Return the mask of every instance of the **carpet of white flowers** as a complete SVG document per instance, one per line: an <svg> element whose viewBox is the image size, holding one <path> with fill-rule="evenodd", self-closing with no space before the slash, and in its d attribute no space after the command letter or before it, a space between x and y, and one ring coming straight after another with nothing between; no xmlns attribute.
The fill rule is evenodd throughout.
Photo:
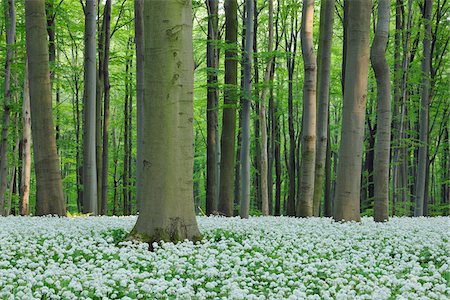
<svg viewBox="0 0 450 300"><path fill-rule="evenodd" d="M301 219L282 217L255 217L245 221L237 218L198 217L199 226L205 238L200 242L166 243L157 245L154 252L148 251L148 245L121 241L134 224L137 217L90 217L86 218L20 217L1 217L0 222L0 299L215 299L448 299L450 295L450 260L449 255L450 217L424 218L394 218L384 224L377 224L367 217L360 223L336 223L326 218Z"/></svg>

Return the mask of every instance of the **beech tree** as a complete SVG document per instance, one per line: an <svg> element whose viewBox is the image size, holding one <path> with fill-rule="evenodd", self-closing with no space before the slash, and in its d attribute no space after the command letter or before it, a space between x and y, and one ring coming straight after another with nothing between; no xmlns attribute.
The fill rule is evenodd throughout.
<svg viewBox="0 0 450 300"><path fill-rule="evenodd" d="M6 215L6 210L5 206L6 202L6 190L7 186L8 164L7 149L8 151L8 135L10 120L10 115L12 103L11 74L11 66L13 61L16 30L16 17L14 0L7 0L4 13L6 24L6 55L4 85L4 97L2 129L0 147L0 215Z"/></svg>
<svg viewBox="0 0 450 300"><path fill-rule="evenodd" d="M328 138L329 133L328 126L329 121L330 81L331 52L332 44L335 3L335 0L326 0L321 1L320 14L319 43L318 47L317 66L318 71L317 78L317 119L316 148L315 171L314 185L313 212L314 216L318 217L320 213L321 200L324 194L325 170L327 155L327 147L330 142Z"/></svg>
<svg viewBox="0 0 450 300"><path fill-rule="evenodd" d="M424 206L425 196L427 192L425 184L428 173L427 169L428 161L428 151L429 115L430 93L430 75L431 53L431 26L432 0L425 0L424 2L423 15L425 30L423 41L422 75L422 81L421 86L422 90L420 108L419 126L420 130L419 137L418 164L416 182L415 208L414 212L414 216L424 216Z"/></svg>
<svg viewBox="0 0 450 300"><path fill-rule="evenodd" d="M246 13L245 28L246 29L245 36L244 63L244 79L243 86L244 100L242 106L242 132L241 157L240 161L241 169L241 191L240 214L241 218L249 218L250 192L250 107L252 96L252 73L253 47L253 38L254 28L253 26L254 4L253 0L245 0Z"/></svg>
<svg viewBox="0 0 450 300"><path fill-rule="evenodd" d="M389 35L390 11L390 0L378 0L378 15L375 35L371 50L371 60L377 83L377 126L375 147L374 170L374 191L375 195L374 204L374 220L380 222L388 220L389 213L388 209L389 205L389 170L390 150L391 128L391 100L390 73L385 54Z"/></svg>
<svg viewBox="0 0 450 300"><path fill-rule="evenodd" d="M45 5L45 0L25 0L25 7L26 35L26 43L27 55L29 66L29 80L31 115L34 157L34 161L36 176L36 215L43 215L52 214L62 216L66 215L66 211L62 187L59 158L57 152L54 125L52 115L52 97L50 80L49 55L47 41Z"/></svg>
<svg viewBox="0 0 450 300"><path fill-rule="evenodd" d="M219 32L218 24L219 0L207 0L206 2L208 13L208 26L207 57L207 163L206 202L206 214L211 215L217 206L218 172L218 150L217 137L219 132L218 123L218 66L219 50L218 46Z"/></svg>
<svg viewBox="0 0 450 300"><path fill-rule="evenodd" d="M236 128L236 108L238 96L237 77L237 68L238 64L237 55L237 31L238 27L237 14L237 0L224 0L225 20L225 42L227 46L225 53L225 71L224 102L222 124L221 149L220 186L218 212L226 216L233 216L234 194L234 174L235 152Z"/></svg>
<svg viewBox="0 0 450 300"><path fill-rule="evenodd" d="M346 0L348 7L348 18L347 39L344 90L344 98L341 137L341 141L339 149L339 157L336 181L336 190L335 207L333 216L335 220L360 221L360 184L362 156L367 89L368 73L370 20L372 7L372 1L368 0Z"/></svg>
<svg viewBox="0 0 450 300"><path fill-rule="evenodd" d="M146 1L144 8L145 64L145 91L144 100L142 154L143 164L136 167L141 168L143 186L140 202L140 214L131 236L152 244L161 240L170 241L178 241L186 239L197 240L200 236L194 212L192 173L193 169L193 72L192 23L192 9L190 1L164 0Z"/></svg>
<svg viewBox="0 0 450 300"><path fill-rule="evenodd" d="M302 55L304 63L303 105L303 109L301 141L301 166L299 174L299 197L296 209L296 215L302 217L309 217L313 215L314 180L315 174L316 136L316 80L317 68L316 57L314 53L313 32L314 0L304 0L303 5L301 35Z"/></svg>
<svg viewBox="0 0 450 300"><path fill-rule="evenodd" d="M90 213L97 214L98 210L97 199L97 176L95 139L96 137L95 127L96 105L96 16L96 10L97 4L95 0L86 0L85 11L85 30L84 71L84 78L85 82L84 89L84 124L83 147L83 213Z"/></svg>

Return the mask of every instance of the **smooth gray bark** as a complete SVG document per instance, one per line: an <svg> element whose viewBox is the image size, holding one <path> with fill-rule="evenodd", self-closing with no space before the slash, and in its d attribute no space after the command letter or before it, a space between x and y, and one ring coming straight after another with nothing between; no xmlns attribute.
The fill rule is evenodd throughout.
<svg viewBox="0 0 450 300"><path fill-rule="evenodd" d="M318 70L317 79L317 118L316 149L315 172L314 187L313 210L314 216L318 217L320 213L321 202L324 194L325 166L327 157L328 133L328 122L330 83L331 50L333 33L334 14L335 4L335 0L322 0L320 11L320 27L317 63Z"/></svg>
<svg viewBox="0 0 450 300"><path fill-rule="evenodd" d="M422 75L422 95L419 120L419 152L417 173L416 180L416 186L415 205L414 216L424 216L424 202L426 198L425 195L427 193L425 181L428 174L427 170L428 160L428 143L429 121L430 88L430 83L431 43L431 26L432 4L432 0L424 0L424 9L423 16L425 28L425 33L423 41Z"/></svg>
<svg viewBox="0 0 450 300"><path fill-rule="evenodd" d="M143 166L142 153L143 113L143 104L145 92L144 73L144 49L145 51L144 42L144 0L135 0L134 4L135 14L135 33L136 55L136 124L137 135L136 152L136 199L142 199L142 170ZM137 201L137 209L139 212L141 202Z"/></svg>
<svg viewBox="0 0 450 300"><path fill-rule="evenodd" d="M224 0L225 20L225 42L227 46L225 53L225 70L224 103L222 123L221 148L221 157L219 202L218 209L219 213L228 216L233 216L234 196L234 176L236 133L236 107L238 98L237 75L238 60L236 58L238 54L237 47L237 31L238 27L237 14L237 0Z"/></svg>
<svg viewBox="0 0 450 300"><path fill-rule="evenodd" d="M145 39L145 93L143 107L144 111L142 156L143 160L142 181L142 192L140 202L140 214L131 236L152 244L161 240L170 241L178 241L186 239L197 240L200 236L194 212L193 185L193 118L193 76L194 66L192 40L192 7L190 1L167 0L146 1L144 9Z"/></svg>
<svg viewBox="0 0 450 300"><path fill-rule="evenodd" d="M86 0L85 11L85 23L84 76L84 124L83 147L83 213L90 213L97 215L98 211L97 198L97 177L96 154L96 64L96 12L97 0Z"/></svg>
<svg viewBox="0 0 450 300"><path fill-rule="evenodd" d="M386 50L389 34L390 12L390 0L378 0L378 17L376 31L371 50L371 60L377 83L377 124L375 148L374 167L374 220L377 222L387 221L389 216L389 172L390 150L391 128L391 92L390 73L389 66L386 59Z"/></svg>
<svg viewBox="0 0 450 300"><path fill-rule="evenodd" d="M242 108L242 133L241 156L241 191L240 214L241 218L249 218L250 192L250 107L252 96L252 72L253 50L253 37L254 29L253 25L254 5L253 0L246 0L245 3L247 14L245 24L246 29L245 36L244 67L244 91L243 89L244 96Z"/></svg>
<svg viewBox="0 0 450 300"><path fill-rule="evenodd" d="M299 195L296 210L296 215L300 217L309 217L313 216L313 204L314 190L315 168L316 144L316 94L317 72L317 66L316 57L314 52L313 33L314 0L304 0L303 5L302 18L301 37L302 55L304 63L303 105L302 127L301 140L301 162L299 174Z"/></svg>
<svg viewBox="0 0 450 300"><path fill-rule="evenodd" d="M334 215L334 219L338 221L360 221L360 194L362 154L362 150L364 135L365 112L366 106L368 73L370 30L370 24L372 5L372 1L368 0L346 0L348 3L348 19L346 59L344 89L344 96L343 113L339 154L338 168L336 178L336 193Z"/></svg>

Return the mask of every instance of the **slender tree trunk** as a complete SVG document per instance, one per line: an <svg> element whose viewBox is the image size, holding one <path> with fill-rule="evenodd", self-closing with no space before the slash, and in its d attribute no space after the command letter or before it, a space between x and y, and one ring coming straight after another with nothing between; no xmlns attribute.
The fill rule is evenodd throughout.
<svg viewBox="0 0 450 300"><path fill-rule="evenodd" d="M97 178L96 155L96 130L95 126L96 108L96 0L87 0L85 8L85 50L84 73L84 124L83 147L83 213L93 213L95 216L98 212L97 207ZM102 208L100 214L105 215L106 213Z"/></svg>
<svg viewBox="0 0 450 300"><path fill-rule="evenodd" d="M143 160L142 182L146 183L142 188L141 210L136 224L131 235L151 244L160 240L171 241L178 241L186 239L197 240L200 236L194 212L193 185L192 177L193 169L193 79L192 12L191 1L165 0L146 1L144 9L145 43L147 50L145 54L145 80L146 86L144 105Z"/></svg>
<svg viewBox="0 0 450 300"><path fill-rule="evenodd" d="M288 79L288 120L289 142L289 157L287 165L289 181L289 187L287 203L285 207L286 213L289 216L295 216L295 212L296 206L295 207L296 189L296 142L294 124L293 94L293 82L294 78L295 62L297 43L297 18L295 14L295 20L291 20L291 33L289 42L286 37L286 47L289 51L287 59Z"/></svg>
<svg viewBox="0 0 450 300"><path fill-rule="evenodd" d="M233 216L233 196L234 188L233 181L235 158L236 113L236 108L238 96L237 81L237 29L238 25L237 16L237 0L225 0L224 4L225 8L225 39L227 46L225 53L225 77L224 98L223 119L221 145L220 191L218 211L225 216Z"/></svg>
<svg viewBox="0 0 450 300"><path fill-rule="evenodd" d="M315 173L316 139L316 98L317 68L316 57L314 53L313 32L314 0L303 0L301 40L302 48L302 55L304 63L303 107L301 143L301 165L299 175L299 197L296 209L296 215L302 217L309 217L313 216L314 181Z"/></svg>
<svg viewBox="0 0 450 300"><path fill-rule="evenodd" d="M30 189L31 167L31 127L30 104L29 86L28 75L28 61L26 61L24 76L23 105L22 103L22 151L21 155L22 159L22 166L20 190L20 195L19 206L20 214L24 216L29 214L29 203Z"/></svg>
<svg viewBox="0 0 450 300"><path fill-rule="evenodd" d="M137 138L136 147L136 199L142 199L142 175L141 175L143 166L142 153L142 148L143 116L143 105L145 89L144 82L144 30L143 16L144 4L144 0L134 0L135 10L135 33L136 55L136 108L137 112L136 121ZM139 212L140 204L137 200L137 209Z"/></svg>
<svg viewBox="0 0 450 300"><path fill-rule="evenodd" d="M273 49L273 0L269 0L269 12L268 45L268 52L270 56L266 66L264 77L264 85L262 89L261 96L261 101L260 105L259 118L261 133L261 159L260 163L261 175L261 191L262 213L264 216L269 215L270 210L269 207L269 188L272 189L272 185L268 186L268 152L266 114L266 104L267 90L270 83L273 61L272 53Z"/></svg>
<svg viewBox="0 0 450 300"><path fill-rule="evenodd" d="M333 211L333 204L331 190L331 179L332 175L331 164L332 164L331 157L331 145L330 134L329 121L328 119L327 132L327 145L326 149L325 172L325 179L324 202L324 214L322 214L326 217L332 217Z"/></svg>
<svg viewBox="0 0 450 300"><path fill-rule="evenodd" d="M371 50L371 60L377 83L377 123L374 164L374 190L375 194L374 205L374 220L377 222L387 221L389 214L389 171L390 151L391 129L391 90L389 66L386 59L386 50L389 34L390 12L390 0L379 0L378 5L378 15L376 31Z"/></svg>
<svg viewBox="0 0 450 300"><path fill-rule="evenodd" d="M254 5L253 0L246 0L245 2L247 15L245 24L246 28L244 58L245 62L244 67L244 100L242 110L243 117L242 130L241 167L241 195L240 214L241 218L249 218L250 190L250 112L252 96L252 72L253 50L253 37L254 29L253 25Z"/></svg>
<svg viewBox="0 0 450 300"><path fill-rule="evenodd" d="M334 216L335 220L360 221L360 181L362 157L362 147L363 143L368 73L370 20L372 5L372 1L368 0L348 0L348 11L347 46L346 57L343 120L337 175L335 207Z"/></svg>
<svg viewBox="0 0 450 300"><path fill-rule="evenodd" d="M3 117L0 148L0 215L5 215L5 206L8 171L8 158L7 154L8 150L8 135L12 102L11 75L11 67L14 55L14 47L16 31L16 17L14 0L7 0L7 4L5 6L4 14L6 22L6 53L5 66L3 112Z"/></svg>
<svg viewBox="0 0 450 300"><path fill-rule="evenodd" d="M123 214L128 216L128 208L130 199L128 198L129 180L128 182L129 176L128 172L130 163L129 158L129 146L130 135L128 118L129 118L128 114L129 112L128 107L129 103L129 92L130 94L128 82L129 66L130 61L131 60L127 59L125 65L125 96L123 110L124 108L124 145L123 168L122 179L123 209ZM129 46L129 41L127 47L127 53Z"/></svg>
<svg viewBox="0 0 450 300"><path fill-rule="evenodd" d="M108 193L109 151L109 124L110 102L110 93L109 70L110 34L111 8L111 0L107 0L105 6L104 19L105 17L104 27L105 25L104 34L105 32L104 40L105 42L103 68L104 92L103 127L102 166L102 174L101 178L102 186L100 206L105 213L108 205Z"/></svg>
<svg viewBox="0 0 450 300"><path fill-rule="evenodd" d="M330 77L331 51L333 31L335 0L326 0L321 2L320 15L320 25L319 42L317 62L318 69L317 86L317 132L316 149L315 172L314 187L313 210L314 216L318 217L320 214L321 201L323 197L325 174L325 168L327 156L327 148L329 143L328 138L328 131L329 123L328 119L329 103Z"/></svg>
<svg viewBox="0 0 450 300"><path fill-rule="evenodd" d="M422 77L422 95L419 122L419 150L418 167L416 181L415 205L414 216L424 216L424 211L423 209L424 205L425 194L428 192L425 189L425 185L427 174L427 164L429 121L430 86L430 74L431 52L430 42L431 38L431 26L432 4L432 0L424 0L424 9L423 16L425 24L425 33L423 41Z"/></svg>
<svg viewBox="0 0 450 300"><path fill-rule="evenodd" d="M207 0L206 3L208 11L208 30L207 53L207 171L206 194L206 214L211 215L217 206L217 179L218 175L217 172L218 156L217 158L218 145L216 144L218 132L218 58L218 46L217 44L219 39L218 24L218 0Z"/></svg>
<svg viewBox="0 0 450 300"><path fill-rule="evenodd" d="M31 108L34 157L36 176L36 215L43 215L52 214L64 216L66 213L61 177L59 166L59 160L57 152L54 126L52 118L52 109L50 75L46 31L45 0L25 0L26 26L26 35L27 53L29 65L30 98Z"/></svg>

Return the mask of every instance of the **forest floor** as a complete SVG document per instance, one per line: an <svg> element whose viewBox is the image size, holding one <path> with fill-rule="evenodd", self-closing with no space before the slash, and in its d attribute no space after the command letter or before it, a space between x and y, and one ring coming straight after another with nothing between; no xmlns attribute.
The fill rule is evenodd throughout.
<svg viewBox="0 0 450 300"><path fill-rule="evenodd" d="M1 217L0 222L0 299L150 299L161 298L184 299L211 299L215 298L240 299L448 299L450 295L450 217L420 218L393 218L386 224L377 224L370 218L363 218L361 223L336 223L326 218L301 219L282 217L255 217L245 221L238 218L199 217L198 222L204 238L201 242L165 243L157 245L154 252L148 252L148 245L121 241L133 226L137 217L80 217L76 218L34 217Z"/></svg>

